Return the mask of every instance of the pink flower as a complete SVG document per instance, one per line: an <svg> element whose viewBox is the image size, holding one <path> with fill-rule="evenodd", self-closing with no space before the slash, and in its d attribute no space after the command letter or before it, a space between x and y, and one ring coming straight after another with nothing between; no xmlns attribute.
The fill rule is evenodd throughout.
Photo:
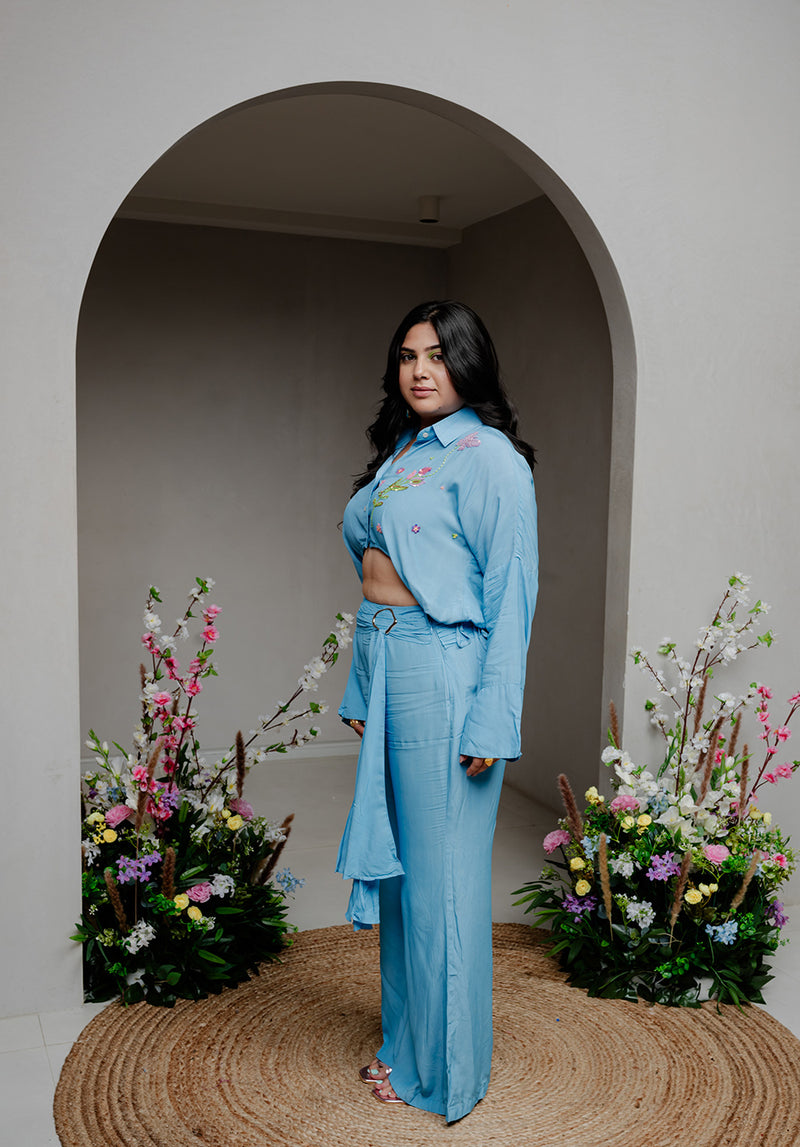
<svg viewBox="0 0 800 1147"><path fill-rule="evenodd" d="M253 819L254 815L254 810L251 804L247 801L241 798L235 798L229 802L229 807L236 813L242 816L245 821Z"/></svg>
<svg viewBox="0 0 800 1147"><path fill-rule="evenodd" d="M191 674L196 675L202 671L204 667L204 662L198 658L193 658L189 666L189 670Z"/></svg>
<svg viewBox="0 0 800 1147"><path fill-rule="evenodd" d="M479 447L480 441L477 432L472 432L460 440L457 445L457 449L461 451L467 448Z"/></svg>
<svg viewBox="0 0 800 1147"><path fill-rule="evenodd" d="M202 636L206 642L212 643L218 640L219 633L216 627L210 624L203 630Z"/></svg>
<svg viewBox="0 0 800 1147"><path fill-rule="evenodd" d="M776 746L768 746L765 753L769 756L776 754L778 750Z"/></svg>
<svg viewBox="0 0 800 1147"><path fill-rule="evenodd" d="M771 784L776 784L778 779L776 775L772 773L765 773L763 779Z"/></svg>
<svg viewBox="0 0 800 1147"><path fill-rule="evenodd" d="M781 726L774 731L779 741L784 742L788 740L791 735L791 731L788 726Z"/></svg>
<svg viewBox="0 0 800 1147"><path fill-rule="evenodd" d="M119 804L111 808L106 812L105 817L107 827L114 828L123 821L134 814L134 810L124 804Z"/></svg>
<svg viewBox="0 0 800 1147"><path fill-rule="evenodd" d="M212 603L203 610L203 615L207 621L212 621L221 611L221 607Z"/></svg>
<svg viewBox="0 0 800 1147"><path fill-rule="evenodd" d="M620 795L612 800L610 807L611 811L615 813L636 811L640 808L640 804L639 800L631 795Z"/></svg>
<svg viewBox="0 0 800 1147"><path fill-rule="evenodd" d="M764 724L768 723L769 717L769 713L765 706L756 710L756 715L758 720Z"/></svg>
<svg viewBox="0 0 800 1147"><path fill-rule="evenodd" d="M716 845L706 845L703 850L704 854L709 861L714 864L721 864L724 860L730 856L730 851L728 847L720 844Z"/></svg>
<svg viewBox="0 0 800 1147"><path fill-rule="evenodd" d="M800 693L797 693L788 699L788 703L791 705L795 705L800 704Z"/></svg>
<svg viewBox="0 0 800 1147"><path fill-rule="evenodd" d="M169 692L161 691L153 695L153 703L160 708L164 708L170 706L172 702L172 696Z"/></svg>
<svg viewBox="0 0 800 1147"><path fill-rule="evenodd" d="M187 890L187 894L190 900L199 903L204 903L208 901L212 894L211 883L205 882L193 886Z"/></svg>
<svg viewBox="0 0 800 1147"><path fill-rule="evenodd" d="M176 715L173 719L173 725L176 729L189 731L194 728L196 723L192 718ZM172 747L177 747L177 745L169 746Z"/></svg>
<svg viewBox="0 0 800 1147"><path fill-rule="evenodd" d="M793 774L793 767L788 763L784 763L776 768L775 771L776 776L779 777L789 779Z"/></svg>
<svg viewBox="0 0 800 1147"><path fill-rule="evenodd" d="M191 680L185 687L186 693L191 696L195 696L201 692L203 687L201 683L196 680Z"/></svg>
<svg viewBox="0 0 800 1147"><path fill-rule="evenodd" d="M758 694L767 699L771 699L773 695L770 689L764 685L760 685L757 689Z"/></svg>
<svg viewBox="0 0 800 1147"><path fill-rule="evenodd" d="M557 829L547 834L544 839L543 846L546 853L551 854L555 849L568 843L571 839L570 833L562 829Z"/></svg>

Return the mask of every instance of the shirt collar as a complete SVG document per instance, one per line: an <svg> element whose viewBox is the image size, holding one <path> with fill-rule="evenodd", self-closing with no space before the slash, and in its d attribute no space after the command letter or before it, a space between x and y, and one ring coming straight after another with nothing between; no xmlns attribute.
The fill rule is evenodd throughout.
<svg viewBox="0 0 800 1147"><path fill-rule="evenodd" d="M457 439L470 433L482 424L480 419L472 407L464 406L450 415L433 423L431 428L435 433L442 446L447 447Z"/></svg>

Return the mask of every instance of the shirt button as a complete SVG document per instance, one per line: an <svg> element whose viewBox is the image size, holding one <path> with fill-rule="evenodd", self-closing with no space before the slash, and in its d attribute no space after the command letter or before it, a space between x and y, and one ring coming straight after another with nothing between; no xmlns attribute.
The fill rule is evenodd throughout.
<svg viewBox="0 0 800 1147"><path fill-rule="evenodd" d="M420 437L425 438L429 437L429 431L425 430L421 433Z"/></svg>

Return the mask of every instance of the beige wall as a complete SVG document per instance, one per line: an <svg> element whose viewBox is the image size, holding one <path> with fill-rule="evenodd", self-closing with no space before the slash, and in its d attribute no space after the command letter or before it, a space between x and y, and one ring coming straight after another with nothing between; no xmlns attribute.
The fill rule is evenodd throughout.
<svg viewBox="0 0 800 1147"><path fill-rule="evenodd" d="M363 431L374 416L389 338L402 315L418 301L445 291L445 254L431 249L219 229L120 221L112 225L96 259L82 310L78 348L78 478L82 727L127 744L137 713L142 598L153 581L162 590L164 624L177 618L196 575L215 578L214 600L221 605L220 677L208 681L199 706L201 743L210 748L221 748L292 692L307 660L317 654L338 610L354 612L360 600L357 578L337 528L355 473L363 468L369 450ZM352 740L336 715L348 665L345 658L314 695L332 706L319 723L325 740ZM190 642L177 651L185 661L192 655Z"/></svg>

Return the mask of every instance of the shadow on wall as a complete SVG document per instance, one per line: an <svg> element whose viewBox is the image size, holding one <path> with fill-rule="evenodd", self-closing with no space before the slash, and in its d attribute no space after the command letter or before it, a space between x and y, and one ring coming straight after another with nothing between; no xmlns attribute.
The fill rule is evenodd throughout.
<svg viewBox="0 0 800 1147"><path fill-rule="evenodd" d="M374 415L387 342L400 316L421 298L459 296L482 314L495 339L508 388L520 408L522 434L537 446L542 568L525 715L525 755L509 774L511 783L543 802L555 804L554 774L565 769L578 789L596 781L601 695L612 388L609 334L597 285L577 241L553 205L543 197L466 229L461 244L445 249L129 221L114 222L99 250L86 291L80 323L78 383L82 726L125 742L137 717L140 605L147 587L155 581L177 616L195 574L216 578L215 598L221 606L220 678L210 683L201 708L201 741L222 746L287 692L328 631L336 610L356 608L359 590L337 528L353 477L366 459L365 427ZM321 694L331 705L321 737L332 742L347 736L334 714L345 680L346 663L324 680Z"/></svg>

